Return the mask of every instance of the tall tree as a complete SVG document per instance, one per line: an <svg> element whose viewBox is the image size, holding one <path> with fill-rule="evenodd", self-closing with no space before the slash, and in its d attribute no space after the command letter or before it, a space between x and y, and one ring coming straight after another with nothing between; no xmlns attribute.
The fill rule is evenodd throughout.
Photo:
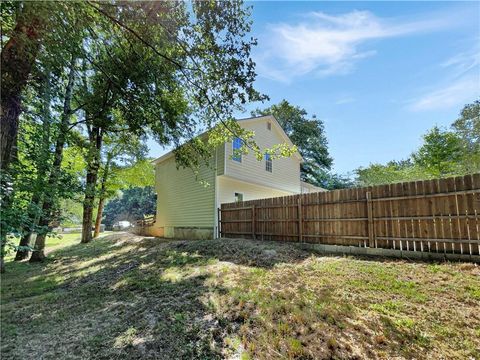
<svg viewBox="0 0 480 360"><path fill-rule="evenodd" d="M104 158L100 176L100 182L98 192L98 203L93 238L98 237L100 231L100 227L103 214L103 210L106 199L114 194L122 186L138 185L140 179L133 182L127 183L126 178L121 179L122 171L127 167L134 168L134 163L144 158L148 150L146 146L140 138L134 136L122 134L115 134L105 139ZM143 174L136 174L140 177Z"/></svg>
<svg viewBox="0 0 480 360"><path fill-rule="evenodd" d="M252 87L255 78L254 64L250 57L250 50L256 41L244 38L250 28L249 13L240 2L210 2L198 1L188 5L181 2L160 2L120 3L113 7L100 3L89 3L95 11L102 15L111 22L107 24L99 23L91 32L91 42L87 59L94 74L88 81L84 97L89 143L89 157L87 173L82 242L88 242L92 239L90 231L102 140L105 135L116 132L127 131L140 136L150 131L161 144L172 143L176 146L198 134L199 125L211 130L217 136L210 136L218 143L228 137L243 136L248 141L252 136L231 121L233 111L246 102L264 98ZM184 155L189 151L208 156L204 148L215 144L192 141L177 152L177 160L187 166L195 165L194 157ZM219 122L228 132L215 126Z"/></svg>
<svg viewBox="0 0 480 360"><path fill-rule="evenodd" d="M455 169L458 165L458 162L462 159L463 155L461 139L456 134L439 128L436 126L423 136L424 143L412 156L414 163L422 167L429 174L434 177L441 177L455 174Z"/></svg>
<svg viewBox="0 0 480 360"><path fill-rule="evenodd" d="M16 160L16 144L18 137L19 117L24 108L31 110L31 103L21 103L27 100L25 91L28 86L42 83L42 76L38 77L39 73L47 71L53 74L51 85L55 85L55 81L59 76L62 67L68 66L72 46L78 45L80 19L84 18L81 14L85 7L81 4L76 4L65 2L34 2L28 1L10 2L2 2L2 52L1 56L2 76L1 90L2 94L1 124L2 190L2 208L14 208L15 204L11 203L18 183L14 178L10 166L12 160ZM48 190L44 187L31 197L37 205L30 206L30 208L42 208L42 194ZM13 225L19 222L13 217L7 217L6 222L10 222L6 228L16 227L14 232L20 234L25 226L21 224ZM28 210L29 215L18 217L26 220L24 224L38 226L32 218L37 215ZM52 92L50 108L57 102L56 95ZM44 175L44 179L48 179L50 168ZM45 144L49 150L53 144ZM5 239L2 234L2 248ZM3 191L6 187L10 191ZM52 164L47 161L43 164Z"/></svg>
<svg viewBox="0 0 480 360"><path fill-rule="evenodd" d="M45 194L44 190L46 185L45 176L48 172L48 167L51 156L50 149L53 127L51 104L52 99L50 74L46 74L44 79L40 80L40 89L39 93L40 103L39 116L40 114L41 127L38 127L38 132L29 138L33 139L37 139L32 145L35 150L31 152L33 159L35 169L30 169L35 171L36 175L35 180L32 184L33 189L31 197L31 202L28 211L28 215L31 219L28 224L30 226L24 226L23 231L19 234L21 238L19 244L15 259L17 261L27 258L29 253L28 248L31 238L31 234L35 232L40 218L43 201ZM26 165L20 160L20 167Z"/></svg>
<svg viewBox="0 0 480 360"><path fill-rule="evenodd" d="M480 152L480 100L477 100L472 103L465 105L460 114L460 117L451 125L454 130L462 139L466 144L469 151Z"/></svg>
<svg viewBox="0 0 480 360"><path fill-rule="evenodd" d="M61 113L59 127L55 144L52 163L49 169L48 182L48 188L50 192L45 198L42 205L42 213L39 221L39 225L43 230L37 236L35 242L35 249L30 258L30 262L42 261L45 257L44 251L45 245L45 239L51 227L52 216L56 211L55 207L58 203L59 197L58 185L61 179L60 175L64 149L72 115L72 96L75 80L76 57L72 55L70 61L70 65L68 69L68 76L64 92L63 101L63 107Z"/></svg>
<svg viewBox="0 0 480 360"><path fill-rule="evenodd" d="M327 181L327 171L331 168L333 161L328 151L328 142L325 133L323 121L317 119L315 115L309 116L306 110L297 106L292 105L287 100L282 100L279 104L273 105L262 110L258 109L252 112L252 116L269 115L275 116L282 128L292 141L297 147L304 160L301 166L301 180L320 186L324 186Z"/></svg>
<svg viewBox="0 0 480 360"><path fill-rule="evenodd" d="M1 3L2 15L1 23L2 29L1 74L0 147L1 159L0 168L5 171L10 163L12 151L16 143L19 123L19 116L22 111L22 94L36 65L36 61L41 54L49 53L54 61L68 63L68 58L63 58L63 52L67 44L76 43L73 39L77 37L81 27L84 26L82 13L85 9L84 4L58 1L4 1Z"/></svg>
<svg viewBox="0 0 480 360"><path fill-rule="evenodd" d="M480 100L476 100L475 102L465 105L460 114L460 116L452 125L452 129L460 138L463 145L464 151L463 159L460 165L463 172L468 173L480 172Z"/></svg>

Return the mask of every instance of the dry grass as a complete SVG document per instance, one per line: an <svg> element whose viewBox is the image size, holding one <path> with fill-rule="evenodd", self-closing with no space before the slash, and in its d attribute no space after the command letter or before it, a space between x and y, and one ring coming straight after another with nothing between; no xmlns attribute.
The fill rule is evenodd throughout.
<svg viewBox="0 0 480 360"><path fill-rule="evenodd" d="M2 335L1 354L3 359L74 358L154 358L175 359L250 358L353 359L357 358L400 359L422 358L435 359L480 359L480 268L473 264L447 263L438 264L372 259L329 257L299 249L292 245L244 240L186 241L165 241L124 234L109 236L87 245L73 245L53 251L46 264L10 263L9 271L2 279Z"/></svg>

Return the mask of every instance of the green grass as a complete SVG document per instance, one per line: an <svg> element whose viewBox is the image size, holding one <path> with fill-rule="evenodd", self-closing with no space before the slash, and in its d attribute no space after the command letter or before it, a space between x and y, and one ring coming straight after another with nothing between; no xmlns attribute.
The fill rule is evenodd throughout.
<svg viewBox="0 0 480 360"><path fill-rule="evenodd" d="M323 256L291 245L247 240L168 241L143 238L127 234L110 235L88 244L79 244L78 234L71 234L60 242L56 239L48 239L49 260L42 264L7 262L7 272L2 278L1 359L119 358L209 359L234 357L242 359L302 358L311 359L377 358L381 359L442 358L455 359L480 358L480 325L479 310L480 268L473 264L447 263L430 264L390 260Z"/></svg>
<svg viewBox="0 0 480 360"><path fill-rule="evenodd" d="M57 247L66 247L80 242L80 233L72 233L70 234L60 234L53 236L48 236L45 243L46 253ZM6 255L6 261L12 261L15 256L15 252L11 251ZM14 243L18 243L18 239L13 239Z"/></svg>

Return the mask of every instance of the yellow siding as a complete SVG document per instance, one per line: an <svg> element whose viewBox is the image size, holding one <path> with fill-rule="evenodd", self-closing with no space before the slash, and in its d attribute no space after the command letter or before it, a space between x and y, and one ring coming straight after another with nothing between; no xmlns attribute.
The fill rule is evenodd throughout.
<svg viewBox="0 0 480 360"><path fill-rule="evenodd" d="M265 160L258 161L252 152L247 155L242 155L242 162L240 163L231 159L232 151L232 143L227 143L225 147L226 153L226 168L225 175L237 179L276 189L290 193L300 193L300 159L294 156L287 158L282 158L273 160L273 171L269 172L265 170ZM259 120L239 122L242 127L253 130L255 134L254 138L258 146L262 149L285 142L276 127L272 122L271 130L267 130L267 122L264 118Z"/></svg>
<svg viewBox="0 0 480 360"><path fill-rule="evenodd" d="M225 176L220 176L217 180L217 197L219 206L223 203L228 203L236 201L234 195L237 192L243 194L243 201L251 200L283 196L291 195L291 193L277 190L267 187L236 180Z"/></svg>
<svg viewBox="0 0 480 360"><path fill-rule="evenodd" d="M223 144L218 147L216 151L217 159L216 167L218 176L219 175L223 175L224 174L225 160L225 144Z"/></svg>
<svg viewBox="0 0 480 360"><path fill-rule="evenodd" d="M156 178L157 204L156 227L214 227L215 201L215 169L204 166L200 169L199 178L210 184L206 187L197 180L191 169L177 169L174 156L156 165Z"/></svg>

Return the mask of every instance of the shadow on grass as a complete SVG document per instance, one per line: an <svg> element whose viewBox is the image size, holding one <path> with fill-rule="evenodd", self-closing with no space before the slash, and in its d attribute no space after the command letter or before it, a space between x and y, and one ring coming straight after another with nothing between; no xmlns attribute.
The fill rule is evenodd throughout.
<svg viewBox="0 0 480 360"><path fill-rule="evenodd" d="M45 358L129 358L206 359L223 358L224 340L230 338L253 347L249 351L264 358L278 357L278 352L292 358L347 358L355 352L351 347L352 339L358 344L360 357L375 357L371 349L402 351L398 344L415 345L414 354L419 355L419 347L427 347L414 324L393 322L394 316L359 321L370 301L381 302L388 299L393 290L398 292L393 295L409 298L412 290L404 280L398 281L398 287L388 291L388 283L396 280L396 272L384 273L384 269L367 268L357 282L345 275L344 263L333 266L330 262L312 261L306 268L288 265L300 263L319 253L286 244L245 240L173 241L115 233L87 244L78 244L53 251L48 261L42 264L17 263L2 280L2 355L6 358L31 359L41 354ZM236 269L241 280L232 287L222 277L221 267L211 272L206 267L220 265L218 261L238 264L248 270ZM384 333L383 338L374 339L376 329ZM334 280L337 275L346 282L341 285ZM307 276L302 272L306 269L312 273ZM218 301L213 309L211 300ZM376 297L385 293L384 299Z"/></svg>
<svg viewBox="0 0 480 360"><path fill-rule="evenodd" d="M49 260L41 264L20 263L14 265L2 280L2 358L37 359L39 354L44 358L124 358L207 359L222 358L222 339L229 330L227 324L221 324L202 301L205 293L222 290L204 286L207 274L185 274L164 276L167 269L179 269L206 264L211 260L194 254L178 252L150 239L137 238L133 241L122 242L122 238L113 236L101 239L89 244L78 244L52 252Z"/></svg>

